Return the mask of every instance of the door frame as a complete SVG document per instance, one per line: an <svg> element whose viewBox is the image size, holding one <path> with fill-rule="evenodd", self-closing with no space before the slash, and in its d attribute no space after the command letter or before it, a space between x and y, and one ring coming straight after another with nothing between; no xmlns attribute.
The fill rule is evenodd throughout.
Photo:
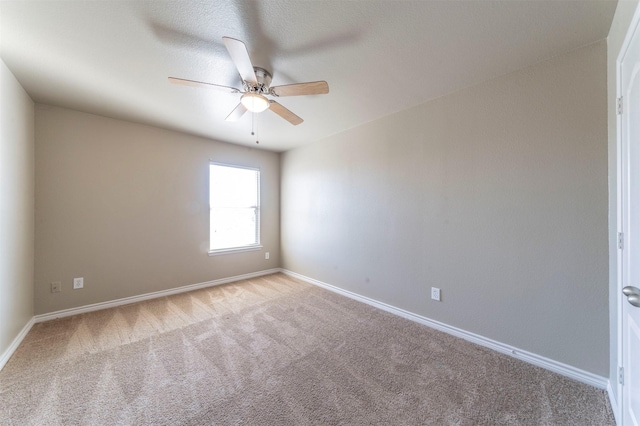
<svg viewBox="0 0 640 426"><path fill-rule="evenodd" d="M617 200L616 231L615 240L618 241L618 235L624 231L623 210L626 206L624 182L627 174L628 154L625 144L622 138L622 128L623 124L622 117L617 111L619 98L623 95L622 86L622 64L635 34L640 38L640 2L636 7L631 21L616 60L616 96L615 100L616 118L616 192ZM615 292L617 311L617 345L616 374L614 378L617 391L615 399L609 391L609 396L617 423L621 424L622 420L624 399L623 394L623 386L618 379L619 368L623 366L623 304L626 300L622 297L623 279L623 250L616 243L617 280Z"/></svg>

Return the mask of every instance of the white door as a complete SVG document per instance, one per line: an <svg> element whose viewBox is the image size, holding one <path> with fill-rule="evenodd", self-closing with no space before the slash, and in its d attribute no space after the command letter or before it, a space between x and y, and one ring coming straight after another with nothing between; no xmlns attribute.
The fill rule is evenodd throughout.
<svg viewBox="0 0 640 426"><path fill-rule="evenodd" d="M622 284L623 290L621 307L622 323L621 344L624 373L621 397L622 409L622 425L640 425L640 29L636 26L630 42L621 62L621 90L623 107L621 117L621 178L622 209L621 215L624 240L622 252Z"/></svg>

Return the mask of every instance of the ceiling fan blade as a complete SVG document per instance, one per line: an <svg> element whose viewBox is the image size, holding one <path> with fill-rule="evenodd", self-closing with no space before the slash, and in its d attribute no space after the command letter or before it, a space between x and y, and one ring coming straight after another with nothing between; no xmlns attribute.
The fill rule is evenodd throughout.
<svg viewBox="0 0 640 426"><path fill-rule="evenodd" d="M227 116L225 120L228 121L236 121L240 119L244 114L247 110L245 106L241 103L239 103L231 113Z"/></svg>
<svg viewBox="0 0 640 426"><path fill-rule="evenodd" d="M228 37L223 37L223 41L229 53L234 64L238 70L240 75L243 80L254 85L257 84L257 78L245 44L242 41Z"/></svg>
<svg viewBox="0 0 640 426"><path fill-rule="evenodd" d="M201 87L213 89L221 89L228 92L233 93L239 93L240 90L232 87L202 82L172 77L168 77L169 82L175 84L196 87Z"/></svg>
<svg viewBox="0 0 640 426"><path fill-rule="evenodd" d="M329 93L329 87L327 81L318 81L314 82L311 82L277 86L271 88L271 93L279 97L289 96L310 95L326 94Z"/></svg>
<svg viewBox="0 0 640 426"><path fill-rule="evenodd" d="M296 125L301 124L304 120L295 114L285 107L278 103L270 99L270 105L269 109L292 124L292 125Z"/></svg>

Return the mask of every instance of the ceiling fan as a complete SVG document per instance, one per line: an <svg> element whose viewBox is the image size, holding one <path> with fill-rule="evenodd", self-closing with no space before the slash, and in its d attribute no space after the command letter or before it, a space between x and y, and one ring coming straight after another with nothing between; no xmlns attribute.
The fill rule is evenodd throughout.
<svg viewBox="0 0 640 426"><path fill-rule="evenodd" d="M223 37L223 41L240 75L242 82L242 89L209 83L172 77L168 78L171 83L190 86L220 89L232 93L242 93L239 104L235 108L226 118L227 121L236 121L243 116L245 112L250 111L256 113L269 109L293 125L298 125L304 120L274 100L266 98L267 96L278 97L325 94L329 92L328 82L324 81L309 82L270 87L272 76L268 71L262 68L253 66L246 47L242 41L228 37Z"/></svg>

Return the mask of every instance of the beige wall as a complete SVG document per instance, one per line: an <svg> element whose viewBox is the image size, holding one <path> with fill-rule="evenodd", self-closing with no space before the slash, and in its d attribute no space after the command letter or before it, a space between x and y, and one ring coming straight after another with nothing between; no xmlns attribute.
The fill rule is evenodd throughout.
<svg viewBox="0 0 640 426"><path fill-rule="evenodd" d="M39 314L279 267L279 154L217 142L161 129L45 105L36 105L36 208L35 311ZM260 168L262 203L261 226L263 250L209 257L207 253L209 240L208 171L210 160ZM51 294L49 284L54 281L62 281L62 293ZM84 289L72 290L73 277L84 277ZM270 251L270 260L264 260L264 251Z"/></svg>
<svg viewBox="0 0 640 426"><path fill-rule="evenodd" d="M471 332L604 376L609 374L609 336L607 256L607 126L606 45L603 41L551 60L463 90L283 154L281 170L282 267L298 273ZM430 286L442 288L442 303L430 301Z"/></svg>
<svg viewBox="0 0 640 426"><path fill-rule="evenodd" d="M33 316L34 212L34 104L2 60L0 61L0 236L0 359L20 332Z"/></svg>
<svg viewBox="0 0 640 426"><path fill-rule="evenodd" d="M617 381L618 355L617 351L618 341L617 330L618 300L621 296L617 288L618 267L617 262L617 220L618 216L617 201L618 194L617 189L618 166L617 139L618 135L617 130L616 100L617 94L617 62L623 42L628 30L638 2L629 0L620 0L617 5L616 11L607 40L608 53L607 57L608 111L608 143L609 173L609 271L610 305L609 309L610 327L610 370L609 377L611 381L613 391L617 398L618 389L616 385Z"/></svg>

